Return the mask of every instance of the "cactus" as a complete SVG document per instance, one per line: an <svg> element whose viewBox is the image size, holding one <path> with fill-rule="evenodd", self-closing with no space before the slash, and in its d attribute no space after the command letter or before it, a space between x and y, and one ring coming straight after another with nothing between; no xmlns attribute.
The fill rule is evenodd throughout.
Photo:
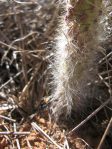
<svg viewBox="0 0 112 149"><path fill-rule="evenodd" d="M96 80L98 80L98 63L102 56L102 52L100 46L102 42L103 36L102 31L104 31L105 22L101 23L102 16L105 16L103 10L107 10L107 6L105 4L105 0L68 0L64 3L65 7L65 14L61 18L60 24L59 31L56 41L56 48L53 67L53 73L52 71L53 79L53 91L51 105L52 112L57 120L61 115L66 115L66 116L70 115L72 110L79 114L84 112L89 107L92 102L93 98L98 98L100 95L97 85L95 83ZM105 42L105 36L104 39Z"/></svg>

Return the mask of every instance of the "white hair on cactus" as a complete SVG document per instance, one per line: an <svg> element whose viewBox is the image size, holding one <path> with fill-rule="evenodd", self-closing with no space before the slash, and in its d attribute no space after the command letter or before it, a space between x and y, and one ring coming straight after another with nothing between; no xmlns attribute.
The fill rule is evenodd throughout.
<svg viewBox="0 0 112 149"><path fill-rule="evenodd" d="M111 31L111 27L108 23L109 15L111 15L112 11L108 12L107 9L107 5L111 4L106 2L108 1L103 0L102 5L106 9L107 13L103 12L101 16L96 15L97 18L98 16L98 22L94 25L90 25L89 31L87 32L90 32L90 36L87 36L84 31L84 34L81 33L81 38L77 39L82 41L82 37L86 38L84 40L83 38L84 46L82 50L78 45L77 40L75 40L75 34L74 30L70 29L75 23L75 19L71 21L68 23L66 19L66 15L67 16L69 12L69 7L71 10L72 6L70 4L70 0L65 2L65 10L66 12L64 16L62 16L60 23L58 34L56 38L56 46L55 48L56 50L54 54L55 55L54 59L54 63L52 67L53 69L52 73L53 77L53 87L54 85L52 96L51 108L55 118L57 118L62 114L66 115L64 116L70 115L72 109L76 112L80 113L81 112L88 106L90 106L91 101L87 100L97 95L98 90L96 86L94 88L94 83L97 78L97 72L98 74L97 66L99 59L100 56L98 55L99 51L98 47L102 41L105 41L109 30L110 33ZM104 33L101 33L103 29ZM76 2L76 0L73 1ZM98 30L101 29L101 31ZM88 18L90 17L89 15Z"/></svg>

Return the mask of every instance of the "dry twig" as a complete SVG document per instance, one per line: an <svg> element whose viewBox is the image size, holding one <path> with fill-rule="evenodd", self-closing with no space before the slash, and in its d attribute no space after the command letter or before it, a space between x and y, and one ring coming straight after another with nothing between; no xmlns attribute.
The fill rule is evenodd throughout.
<svg viewBox="0 0 112 149"><path fill-rule="evenodd" d="M112 125L112 116L111 118L104 133L100 142L97 148L97 149L101 149L103 145L104 141L106 137L109 132L110 129Z"/></svg>
<svg viewBox="0 0 112 149"><path fill-rule="evenodd" d="M32 122L31 124L34 129L35 129L39 132L49 140L57 147L60 149L64 149L58 145L54 140L43 131L35 122Z"/></svg>
<svg viewBox="0 0 112 149"><path fill-rule="evenodd" d="M83 125L94 116L103 108L112 100L111 96L107 101L106 101L92 113L85 119L79 124L68 133L67 135L71 135L72 133L78 129Z"/></svg>

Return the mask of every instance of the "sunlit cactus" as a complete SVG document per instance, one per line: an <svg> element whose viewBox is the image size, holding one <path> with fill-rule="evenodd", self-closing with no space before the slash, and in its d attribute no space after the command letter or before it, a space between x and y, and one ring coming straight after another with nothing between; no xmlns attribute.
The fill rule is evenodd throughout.
<svg viewBox="0 0 112 149"><path fill-rule="evenodd" d="M55 54L53 69L53 83L54 87L53 90L51 108L54 115L57 119L62 115L66 116L71 114L71 109L77 113L83 113L92 102L92 99L100 97L100 94L98 88L95 82L97 82L98 78L98 63L102 55L102 50L101 45L102 41L106 41L106 39L103 35L106 35L105 25L104 20L103 24L101 21L105 14L108 18L108 11L106 15L105 10L107 10L107 1L101 0L68 0L64 2L65 9L65 13L62 17L60 23L59 32L57 36L56 50L54 56Z"/></svg>

